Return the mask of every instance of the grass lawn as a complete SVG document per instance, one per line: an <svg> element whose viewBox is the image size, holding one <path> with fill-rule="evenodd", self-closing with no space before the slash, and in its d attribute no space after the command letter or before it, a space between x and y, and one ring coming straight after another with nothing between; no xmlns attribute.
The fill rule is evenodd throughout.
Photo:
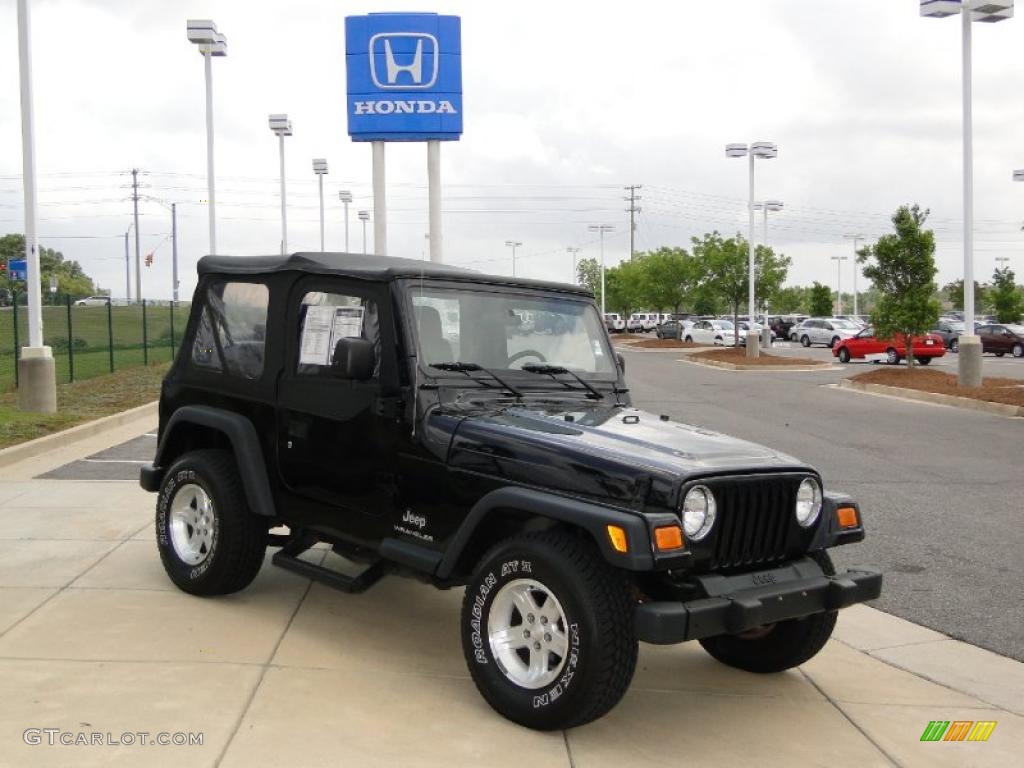
<svg viewBox="0 0 1024 768"><path fill-rule="evenodd" d="M123 411L158 399L161 382L169 366L169 362L157 365L134 367L70 384L58 384L58 413L50 415L20 412L17 407L16 392L0 393L0 448L37 438L91 420Z"/></svg>
<svg viewBox="0 0 1024 768"><path fill-rule="evenodd" d="M927 370L916 367L912 370L901 367L886 366L879 369L853 376L851 380L860 383L906 388L926 392L950 395L997 403L1020 406L1024 406L1024 387L1019 379L988 377L983 379L983 386L976 388L960 388L957 383L957 376L939 371Z"/></svg>

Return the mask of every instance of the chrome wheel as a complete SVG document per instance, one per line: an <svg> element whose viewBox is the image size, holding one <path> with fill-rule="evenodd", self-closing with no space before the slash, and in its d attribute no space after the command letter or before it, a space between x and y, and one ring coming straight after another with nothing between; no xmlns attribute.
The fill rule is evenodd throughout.
<svg viewBox="0 0 1024 768"><path fill-rule="evenodd" d="M213 547L215 524L213 503L206 491L197 484L185 484L176 491L170 506L169 523L172 545L176 555L187 565L198 565L208 557Z"/></svg>
<svg viewBox="0 0 1024 768"><path fill-rule="evenodd" d="M568 653L568 639L565 614L558 600L546 586L532 579L516 579L501 588L495 597L488 616L487 629L491 653L506 678L516 685L528 689L537 689L548 685L557 678L565 664Z"/></svg>

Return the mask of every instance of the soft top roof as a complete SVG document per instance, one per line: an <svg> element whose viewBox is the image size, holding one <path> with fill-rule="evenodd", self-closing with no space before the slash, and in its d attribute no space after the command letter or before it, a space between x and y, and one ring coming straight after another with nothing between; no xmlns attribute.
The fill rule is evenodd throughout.
<svg viewBox="0 0 1024 768"><path fill-rule="evenodd" d="M587 288L569 284L482 273L473 270L421 260L336 252L300 252L289 255L248 256L207 255L198 260L198 274L261 274L291 271L318 274L327 274L367 280L386 281L398 278L424 278L555 290L592 296Z"/></svg>

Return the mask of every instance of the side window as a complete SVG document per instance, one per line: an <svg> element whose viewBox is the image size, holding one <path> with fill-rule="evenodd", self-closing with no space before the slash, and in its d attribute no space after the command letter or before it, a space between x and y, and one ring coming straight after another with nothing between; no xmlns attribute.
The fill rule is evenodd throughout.
<svg viewBox="0 0 1024 768"><path fill-rule="evenodd" d="M380 350L379 316L376 302L364 297L331 292L309 291L303 295L299 311L299 353L296 372L300 374L318 375L329 373L338 342L346 338L359 338L371 341L374 346L374 377L379 376Z"/></svg>
<svg viewBox="0 0 1024 768"><path fill-rule="evenodd" d="M237 281L215 281L207 289L192 351L192 362L197 367L246 379L257 379L262 375L264 364L265 342L269 293L265 284Z"/></svg>

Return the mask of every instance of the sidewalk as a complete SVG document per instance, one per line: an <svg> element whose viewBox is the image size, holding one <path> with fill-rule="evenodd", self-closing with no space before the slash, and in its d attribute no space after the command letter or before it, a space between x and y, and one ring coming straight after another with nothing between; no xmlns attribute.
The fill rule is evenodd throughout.
<svg viewBox="0 0 1024 768"><path fill-rule="evenodd" d="M174 589L163 573L152 534L153 497L131 482L35 480L34 476L153 428L148 418L3 469L0 485L0 765L381 766L649 766L1009 766L1019 764L1024 735L1024 665L861 605L842 612L834 641L802 669L774 676L751 675L718 664L694 644L664 647L642 645L636 678L624 700L608 717L567 733L535 733L506 722L487 707L468 678L456 630L461 590L439 591L410 580L388 577L364 595L345 595L267 564L249 589L226 598L196 599ZM203 746L56 746L24 744L27 728L56 728L72 733L203 732ZM931 721L998 721L987 743L920 742Z"/></svg>

